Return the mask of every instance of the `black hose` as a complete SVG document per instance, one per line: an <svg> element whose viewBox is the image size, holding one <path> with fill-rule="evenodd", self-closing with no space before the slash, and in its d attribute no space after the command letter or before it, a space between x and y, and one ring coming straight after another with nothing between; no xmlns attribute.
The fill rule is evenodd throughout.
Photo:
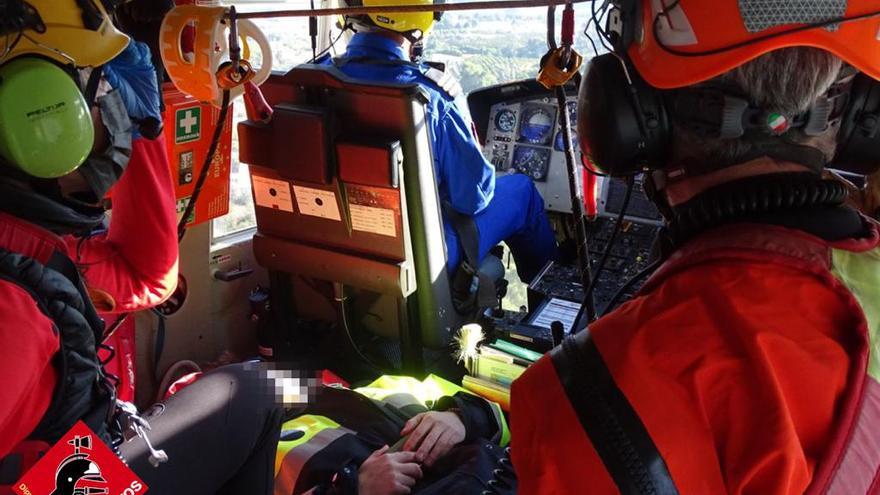
<svg viewBox="0 0 880 495"><path fill-rule="evenodd" d="M628 280L613 296L604 309L602 316L606 315L614 309L624 296L636 283L652 273L663 263L662 258L653 262Z"/></svg>
<svg viewBox="0 0 880 495"><path fill-rule="evenodd" d="M615 227L609 239L602 257L596 267L596 271L586 289L582 303L574 322L574 326L571 332L577 332L580 327L580 322L586 311L588 316L588 321L595 321L595 308L591 317L588 309L594 305L592 296L618 236L621 231L625 216L634 188L635 181L633 177L629 177L627 189L621 209L616 220Z"/></svg>
<svg viewBox="0 0 880 495"><path fill-rule="evenodd" d="M311 40L312 58L312 63L315 63L317 59L317 46L318 24L318 19L314 16L309 16L309 35ZM315 7L314 0L310 0L310 7L313 11Z"/></svg>
<svg viewBox="0 0 880 495"><path fill-rule="evenodd" d="M575 238L581 283L585 287L590 286L593 279L590 268L588 242L586 233L585 214L581 197L579 191L578 169L572 139L570 114L567 107L567 98L564 85L555 86L555 94L559 111L559 120L564 142L564 147L572 213L575 224ZM551 55L558 46L555 40L555 6L550 5L547 12L547 37L548 53L541 59L542 69L544 63L548 63ZM580 311L586 310L591 319L595 316L595 308L591 299L584 299Z"/></svg>
<svg viewBox="0 0 880 495"><path fill-rule="evenodd" d="M565 91L563 86L557 86L556 91L557 104L559 108L561 124L565 148L565 155L567 168L573 219L575 223L575 238L581 283L583 287L590 287L596 277L591 274L590 262L584 210L582 201L578 191L579 183L572 140L570 116L568 111ZM585 310L592 321L595 316L595 308L591 298L584 298L579 315Z"/></svg>

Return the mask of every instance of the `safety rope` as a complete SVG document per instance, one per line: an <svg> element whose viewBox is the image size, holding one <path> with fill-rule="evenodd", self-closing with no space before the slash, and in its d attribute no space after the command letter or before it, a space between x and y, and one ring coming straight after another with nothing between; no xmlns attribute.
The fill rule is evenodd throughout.
<svg viewBox="0 0 880 495"><path fill-rule="evenodd" d="M547 18L547 39L548 51L541 60L538 82L555 94L559 115L559 123L562 132L565 157L575 231L575 238L581 283L586 288L591 286L595 281L591 271L583 201L580 192L581 188L571 128L572 124L564 85L577 75L582 59L573 49L574 33L574 15L573 2L566 2L563 13L560 43L558 47L555 38L555 6L548 7ZM595 315L595 309L591 297L586 297L580 309L586 312L591 321Z"/></svg>

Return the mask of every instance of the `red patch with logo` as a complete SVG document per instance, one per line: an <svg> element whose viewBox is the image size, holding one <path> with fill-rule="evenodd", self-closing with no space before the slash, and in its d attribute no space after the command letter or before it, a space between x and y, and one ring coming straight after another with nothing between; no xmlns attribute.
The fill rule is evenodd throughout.
<svg viewBox="0 0 880 495"><path fill-rule="evenodd" d="M139 495L147 492L147 486L92 432L90 428L80 421L29 470L15 485L12 490L19 495Z"/></svg>

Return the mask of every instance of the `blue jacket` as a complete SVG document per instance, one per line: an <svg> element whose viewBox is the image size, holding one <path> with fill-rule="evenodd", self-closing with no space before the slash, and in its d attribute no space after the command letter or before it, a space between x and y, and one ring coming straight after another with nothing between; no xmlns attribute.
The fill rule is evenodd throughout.
<svg viewBox="0 0 880 495"><path fill-rule="evenodd" d="M485 209L492 199L495 187L494 167L485 159L477 142L469 114L447 93L425 74L430 68L426 66L394 65L381 65L354 60L339 67L341 71L350 77L371 81L404 84L418 84L428 92L430 100L427 109L427 117L440 198L450 203L455 210L468 215L474 215ZM344 57L354 59L365 57L373 60L404 61L410 60L401 46L391 39L375 33L356 33L350 42Z"/></svg>

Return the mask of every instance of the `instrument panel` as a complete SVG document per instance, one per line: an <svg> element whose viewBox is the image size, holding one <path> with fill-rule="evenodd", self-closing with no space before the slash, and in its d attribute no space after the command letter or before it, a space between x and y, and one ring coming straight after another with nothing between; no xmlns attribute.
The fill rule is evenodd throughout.
<svg viewBox="0 0 880 495"><path fill-rule="evenodd" d="M525 174L537 182L547 181L553 151L564 151L563 139L557 123L557 108L551 104L549 96L535 101L499 103L493 106L490 112L490 123L484 153L499 173L511 172Z"/></svg>
<svg viewBox="0 0 880 495"><path fill-rule="evenodd" d="M554 94L531 80L480 89L471 93L467 99L483 146L483 155L494 165L497 175L524 174L532 179L544 200L546 209L566 213L571 213L571 201L564 152L564 140L559 123L559 112ZM576 122L576 87L567 88L567 108L573 126ZM577 166L581 169L579 151L576 151L578 161Z"/></svg>

